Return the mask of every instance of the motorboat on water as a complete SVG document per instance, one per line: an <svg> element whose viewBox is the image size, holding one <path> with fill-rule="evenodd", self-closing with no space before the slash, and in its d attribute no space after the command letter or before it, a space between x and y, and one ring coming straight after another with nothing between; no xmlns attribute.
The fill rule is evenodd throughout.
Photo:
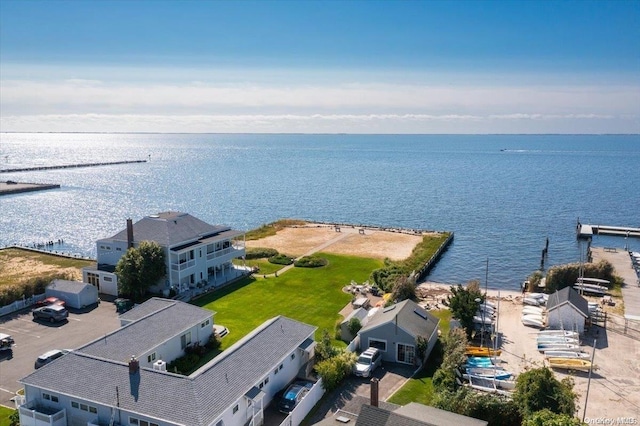
<svg viewBox="0 0 640 426"><path fill-rule="evenodd" d="M591 361L585 359L573 358L548 358L547 361L550 367L560 369L587 371L591 370L592 366Z"/></svg>

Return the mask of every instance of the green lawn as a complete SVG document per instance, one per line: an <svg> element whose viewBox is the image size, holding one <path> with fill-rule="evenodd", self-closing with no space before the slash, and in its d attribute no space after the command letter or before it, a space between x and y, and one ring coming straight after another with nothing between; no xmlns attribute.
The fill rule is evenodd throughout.
<svg viewBox="0 0 640 426"><path fill-rule="evenodd" d="M429 406L434 396L434 389L432 381L433 375L439 366L438 362L433 355L427 361L426 368L421 369L416 375L407 381L407 383L389 398L388 402L394 403L400 405L405 405L411 402L418 402ZM450 327L451 311L447 309L435 311L428 311L441 320L439 327L443 335L448 333Z"/></svg>
<svg viewBox="0 0 640 426"><path fill-rule="evenodd" d="M9 416L16 410L12 409L11 409L4 406L0 405L0 426L9 426L10 424Z"/></svg>
<svg viewBox="0 0 640 426"><path fill-rule="evenodd" d="M353 280L362 282L368 279L371 271L382 266L382 261L348 256L341 256L323 253L329 264L320 268L294 268L276 278L249 278L193 302L197 305L215 311L215 323L226 326L230 333L222 339L222 349L226 349L268 319L281 315L318 327L315 340L320 340L322 330L327 329L333 338L335 326L340 317L338 313L353 297L349 294L342 292L342 288Z"/></svg>

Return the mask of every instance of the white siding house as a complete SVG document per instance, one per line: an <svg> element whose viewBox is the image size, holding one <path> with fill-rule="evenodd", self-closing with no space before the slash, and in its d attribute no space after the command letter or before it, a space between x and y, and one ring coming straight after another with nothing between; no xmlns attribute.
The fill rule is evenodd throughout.
<svg viewBox="0 0 640 426"><path fill-rule="evenodd" d="M244 232L233 230L225 226L208 224L186 213L169 211L148 216L135 223L128 219L126 228L110 238L98 240L96 244L97 254L97 266L83 268L83 281L96 286L101 293L117 295L117 278L114 271L119 260L129 247L136 247L143 241L152 241L157 243L164 249L166 262L166 282L155 283L155 289L168 295L171 289L179 293L208 284L219 286L242 275L245 271L234 267L232 260L245 257Z"/></svg>
<svg viewBox="0 0 640 426"><path fill-rule="evenodd" d="M181 425L204 426L258 426L263 423L264 409L279 391L308 369L314 346L313 338L316 328L281 316L269 320L189 376L174 374L163 368L162 361L169 362L182 353L186 335L190 335L191 343L205 341L212 332L212 312L176 301L156 298L136 307L121 317L123 325L119 330L69 353L35 371L21 380L26 392L17 401L21 424L37 425L127 425L166 426Z"/></svg>
<svg viewBox="0 0 640 426"><path fill-rule="evenodd" d="M548 327L552 329L560 329L576 331L583 335L585 327L585 322L589 316L588 303L576 290L568 286L550 295L547 302L547 319Z"/></svg>

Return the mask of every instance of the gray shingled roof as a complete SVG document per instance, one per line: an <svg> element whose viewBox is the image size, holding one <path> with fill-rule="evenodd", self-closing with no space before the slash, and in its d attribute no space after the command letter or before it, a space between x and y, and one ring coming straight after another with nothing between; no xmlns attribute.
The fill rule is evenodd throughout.
<svg viewBox="0 0 640 426"><path fill-rule="evenodd" d="M414 302L410 300L406 300L393 305L394 309L386 308L376 313L360 331L359 333L373 329L383 324L390 322L395 322L397 317L398 326L415 337L420 336L428 339L438 327L439 319L431 314Z"/></svg>
<svg viewBox="0 0 640 426"><path fill-rule="evenodd" d="M355 424L357 426L436 426L434 424L404 416L391 411L369 405L363 405Z"/></svg>
<svg viewBox="0 0 640 426"><path fill-rule="evenodd" d="M115 405L115 388L119 389L121 409L178 424L191 425L207 425L211 423L237 400L247 393L280 362L315 332L316 328L281 316L266 322L199 370L188 377L141 368L136 392L131 391L133 386L127 363L98 358L93 354L86 354L85 348L70 353L25 377L21 383L104 405ZM139 323L150 322L145 319Z"/></svg>
<svg viewBox="0 0 640 426"><path fill-rule="evenodd" d="M194 325L205 321L212 316L214 312L179 301L154 298L131 310L146 315L140 316L141 321L136 321L126 325L117 330L78 349L77 351L90 355L111 360L124 362L129 360L132 355L139 357L167 340L176 336L189 329ZM136 317L135 312L129 317Z"/></svg>
<svg viewBox="0 0 640 426"><path fill-rule="evenodd" d="M137 222L133 224L133 236L134 242L149 241L154 241L162 246L167 247L185 242L202 238L210 237L214 234L230 230L230 227L219 225L211 225L186 213L169 211L145 217ZM127 241L127 232L126 228L106 240Z"/></svg>
<svg viewBox="0 0 640 426"><path fill-rule="evenodd" d="M438 426L456 426L460 425L471 426L485 426L489 423L486 421L462 415L434 407L412 402L395 410L395 413L401 415L426 422Z"/></svg>
<svg viewBox="0 0 640 426"><path fill-rule="evenodd" d="M575 307L586 319L589 315L588 302L574 289L570 286L569 286L557 291L549 296L547 303L547 310L550 311L559 307L564 304L569 303Z"/></svg>
<svg viewBox="0 0 640 426"><path fill-rule="evenodd" d="M80 294L84 290L86 286L90 286L90 284L85 283L77 281L72 281L59 279L55 279L46 287L54 290L61 291L72 294Z"/></svg>

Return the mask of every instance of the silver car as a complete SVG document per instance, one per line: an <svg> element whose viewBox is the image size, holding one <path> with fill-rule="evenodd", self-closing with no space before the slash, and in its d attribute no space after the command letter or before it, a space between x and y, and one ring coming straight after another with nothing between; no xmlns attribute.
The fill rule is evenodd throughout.
<svg viewBox="0 0 640 426"><path fill-rule="evenodd" d="M357 376L365 377L370 377L373 372L376 368L382 364L382 353L378 349L370 347L365 351L361 353L354 367L354 374Z"/></svg>
<svg viewBox="0 0 640 426"><path fill-rule="evenodd" d="M66 320L68 316L68 312L65 307L60 305L53 304L51 305L42 307L34 309L32 313L34 319L41 319L46 320L52 323Z"/></svg>

